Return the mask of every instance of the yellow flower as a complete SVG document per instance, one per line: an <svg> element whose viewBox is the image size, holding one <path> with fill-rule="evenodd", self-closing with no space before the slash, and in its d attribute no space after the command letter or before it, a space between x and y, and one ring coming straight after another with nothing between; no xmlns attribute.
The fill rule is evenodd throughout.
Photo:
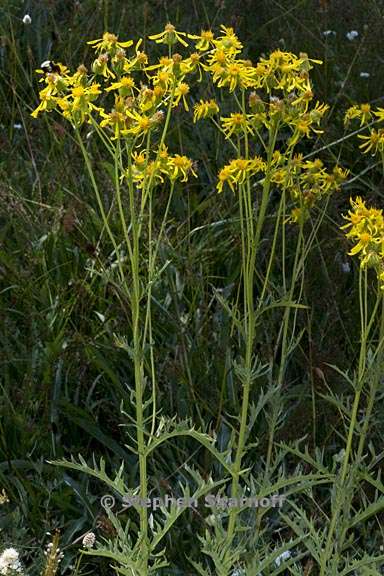
<svg viewBox="0 0 384 576"><path fill-rule="evenodd" d="M161 44L165 44L171 46L179 42L184 46L188 46L187 42L182 38L187 36L187 34L183 32L178 32L172 24L168 23L165 27L164 31L158 34L153 35L149 36L149 40L153 40L157 43Z"/></svg>
<svg viewBox="0 0 384 576"><path fill-rule="evenodd" d="M208 118L213 116L219 112L219 107L215 100L211 99L206 101L202 100L195 104L194 109L194 116L193 118L194 122L203 118Z"/></svg>
<svg viewBox="0 0 384 576"><path fill-rule="evenodd" d="M261 58L255 69L256 73L259 78L260 86L264 87L269 94L273 90L281 90L287 96L294 92L303 93L299 98L302 100L304 94L307 99L311 98L312 92L309 77L309 72L312 67L311 62L321 64L321 61L317 60L309 59L307 55L303 53L298 57L292 53L276 50L270 54L269 58Z"/></svg>
<svg viewBox="0 0 384 576"><path fill-rule="evenodd" d="M114 55L119 48L122 49L129 47L133 45L133 41L119 42L118 37L114 34L105 31L102 38L86 42L94 48L98 52L110 52Z"/></svg>
<svg viewBox="0 0 384 576"><path fill-rule="evenodd" d="M80 108L86 106L88 102L93 101L101 92L99 84L93 84L88 87L85 87L80 85L73 88L71 94L73 98L73 103L75 108L79 107Z"/></svg>
<svg viewBox="0 0 384 576"><path fill-rule="evenodd" d="M173 78L173 77L171 72L166 70L160 70L157 74L157 75L153 77L153 82L154 86L155 86L159 85L165 92L167 90Z"/></svg>
<svg viewBox="0 0 384 576"><path fill-rule="evenodd" d="M132 135L138 137L146 135L151 129L153 127L153 123L150 117L144 114L139 114L136 110L132 110L126 109L126 116L133 121L129 127L124 129L121 133L124 135Z"/></svg>
<svg viewBox="0 0 384 576"><path fill-rule="evenodd" d="M125 171L124 176L127 178L132 178L138 188L143 188L150 178L153 187L164 181L159 168L159 164L155 160L150 160L146 153L141 151L132 153L132 161L131 169Z"/></svg>
<svg viewBox="0 0 384 576"><path fill-rule="evenodd" d="M350 120L357 119L361 119L360 126L366 123L370 122L372 119L371 105L367 103L364 103L360 105L355 105L349 108L345 114L344 119L344 123L347 124Z"/></svg>
<svg viewBox="0 0 384 576"><path fill-rule="evenodd" d="M373 110L373 114L377 117L380 122L384 121L384 108L382 108L378 107L374 112Z"/></svg>
<svg viewBox="0 0 384 576"><path fill-rule="evenodd" d="M314 124L319 125L323 117L329 109L329 105L324 103L316 102L315 107L311 109L308 113L312 124ZM307 104L305 107L305 111L307 111L308 109Z"/></svg>
<svg viewBox="0 0 384 576"><path fill-rule="evenodd" d="M171 180L175 180L180 178L182 182L186 182L188 179L188 175L190 172L193 176L197 176L193 169L193 165L192 160L184 155L175 154L177 155L168 158L168 175Z"/></svg>
<svg viewBox="0 0 384 576"><path fill-rule="evenodd" d="M362 104L360 105L361 117L361 125L368 122L372 119L371 108L370 104L366 103L367 104Z"/></svg>
<svg viewBox="0 0 384 576"><path fill-rule="evenodd" d="M43 111L49 111L55 108L57 100L57 98L51 95L53 94L45 88L39 92L40 103L37 107L31 114L32 117L37 118L38 114Z"/></svg>
<svg viewBox="0 0 384 576"><path fill-rule="evenodd" d="M213 47L214 36L213 32L210 30L202 30L200 34L201 35L196 35L188 34L188 38L195 40L199 40L198 41L195 45L196 49L200 51L204 51L208 50L212 45Z"/></svg>
<svg viewBox="0 0 384 576"><path fill-rule="evenodd" d="M96 60L92 63L92 70L95 75L101 75L106 78L110 77L115 79L115 74L111 71L108 65L110 58L107 53L101 53Z"/></svg>
<svg viewBox="0 0 384 576"><path fill-rule="evenodd" d="M143 86L138 98L138 102L139 106L141 112L147 112L155 108L156 101L156 97L153 90L145 86Z"/></svg>
<svg viewBox="0 0 384 576"><path fill-rule="evenodd" d="M308 210L304 207L296 207L291 210L291 216L290 221L296 223L304 222L307 218L308 214Z"/></svg>
<svg viewBox="0 0 384 576"><path fill-rule="evenodd" d="M358 244L353 247L349 253L349 255L355 255L366 248L366 247L372 240L372 238L370 234L366 232L364 232L359 235L359 240Z"/></svg>
<svg viewBox="0 0 384 576"><path fill-rule="evenodd" d="M183 59L180 63L179 68L180 68L180 72L179 76L184 77L188 74L195 73L193 72L198 72L198 76L197 80L199 83L202 79L202 74L203 66L201 60L201 56L197 52L193 52L188 58Z"/></svg>
<svg viewBox="0 0 384 576"><path fill-rule="evenodd" d="M217 83L218 87L228 87L231 93L237 88L244 89L255 86L255 69L248 61L242 60L228 60L224 51L220 49L213 52L210 57L209 61L209 65L204 67L207 70L211 72L213 81Z"/></svg>
<svg viewBox="0 0 384 576"><path fill-rule="evenodd" d="M125 59L123 66L123 71L130 74L132 70L143 69L148 63L148 55L144 52L138 50L144 40L140 39L136 44L135 49L135 56L129 59Z"/></svg>
<svg viewBox="0 0 384 576"><path fill-rule="evenodd" d="M221 193L223 189L225 183L229 183L228 184L233 192L234 188L231 177L232 175L231 167L232 166L228 165L223 167L220 171L218 175L218 179L217 188L218 192Z"/></svg>
<svg viewBox="0 0 384 576"><path fill-rule="evenodd" d="M222 168L219 173L217 187L218 192L221 192L225 182L229 185L232 190L238 185L244 183L249 178L262 171L265 171L266 165L260 156L256 156L250 159L238 158L233 160L227 165Z"/></svg>
<svg viewBox="0 0 384 576"><path fill-rule="evenodd" d="M336 165L333 169L332 172L325 175L324 188L327 190L334 190L339 191L340 187L345 181L349 173L349 170Z"/></svg>
<svg viewBox="0 0 384 576"><path fill-rule="evenodd" d="M360 196L354 200L350 200L352 208L344 218L348 223L340 227L343 230L349 228L346 237L352 239L356 242L348 254L352 256L359 255L360 261L360 265L362 268L370 266L375 267L378 273L379 280L381 277L384 265L384 220L382 210L374 208L367 208Z"/></svg>
<svg viewBox="0 0 384 576"><path fill-rule="evenodd" d="M119 90L119 91L122 96L126 96L130 94L135 86L134 79L130 76L123 76L120 80L120 81L113 83L104 90L107 92L114 90Z"/></svg>
<svg viewBox="0 0 384 576"><path fill-rule="evenodd" d="M184 106L185 110L188 111L189 109L188 104L186 99L186 95L188 94L190 89L188 84L184 82L180 82L178 86L176 87L175 92L175 99L173 105L176 106L179 104L181 98L182 99Z"/></svg>
<svg viewBox="0 0 384 576"><path fill-rule="evenodd" d="M100 127L111 127L114 132L114 139L118 139L120 135L122 130L126 128L127 120L126 116L123 113L113 109L110 113L105 113L104 110L100 110L100 114L103 119L100 123Z"/></svg>
<svg viewBox="0 0 384 576"><path fill-rule="evenodd" d="M223 35L217 38L214 42L215 45L220 48L228 54L234 55L238 53L242 50L243 46L234 32L233 28L222 25L221 28Z"/></svg>
<svg viewBox="0 0 384 576"><path fill-rule="evenodd" d="M248 132L253 133L248 117L241 113L233 113L228 117L221 117L220 119L222 124L223 130L225 134L227 139L231 137L234 133L236 134Z"/></svg>
<svg viewBox="0 0 384 576"><path fill-rule="evenodd" d="M366 153L372 150L372 154L376 154L378 151L383 152L384 150L384 130L380 128L377 132L375 129L371 129L368 136L362 135L358 135L358 138L365 140L359 147L361 149Z"/></svg>
<svg viewBox="0 0 384 576"><path fill-rule="evenodd" d="M313 126L318 123L312 120L310 113L300 115L288 122L288 124L294 129L292 137L289 139L288 144L290 148L296 145L298 141L302 139L303 137L310 138L312 132L319 134L323 133L323 130L318 129Z"/></svg>

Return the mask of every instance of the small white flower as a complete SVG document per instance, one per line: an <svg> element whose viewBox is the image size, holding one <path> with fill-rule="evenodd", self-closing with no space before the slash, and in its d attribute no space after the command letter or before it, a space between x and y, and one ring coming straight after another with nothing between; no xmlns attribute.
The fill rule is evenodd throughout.
<svg viewBox="0 0 384 576"><path fill-rule="evenodd" d="M366 72L360 72L360 77L363 78L368 78L370 77L370 73Z"/></svg>
<svg viewBox="0 0 384 576"><path fill-rule="evenodd" d="M291 552L288 550L286 550L278 556L275 560L275 564L278 568L281 564L281 563L290 558L291 558Z"/></svg>
<svg viewBox="0 0 384 576"><path fill-rule="evenodd" d="M24 25L30 25L32 22L31 16L29 14L25 14L23 18L23 20L22 20Z"/></svg>
<svg viewBox="0 0 384 576"><path fill-rule="evenodd" d="M94 546L96 538L95 534L92 532L88 532L88 533L84 535L82 542L83 547L87 548L91 548Z"/></svg>
<svg viewBox="0 0 384 576"><path fill-rule="evenodd" d="M3 488L0 494L0 505L2 505L10 502L10 501L6 492Z"/></svg>
<svg viewBox="0 0 384 576"><path fill-rule="evenodd" d="M22 124L18 123L16 123L13 125L14 129L21 130L22 128Z"/></svg>
<svg viewBox="0 0 384 576"><path fill-rule="evenodd" d="M21 574L23 573L21 564L19 559L19 555L18 551L14 548L8 548L3 551L0 557L0 575L7 575L11 573L11 572L15 572Z"/></svg>
<svg viewBox="0 0 384 576"><path fill-rule="evenodd" d="M336 32L332 30L326 30L322 32L325 37L332 36L330 35L336 36Z"/></svg>
<svg viewBox="0 0 384 576"><path fill-rule="evenodd" d="M342 262L341 265L342 272L347 273L349 273L351 269L350 263L347 260L346 262Z"/></svg>
<svg viewBox="0 0 384 576"><path fill-rule="evenodd" d="M346 35L346 38L350 41L352 41L359 36L359 32L355 30L351 30L353 31L349 31Z"/></svg>
<svg viewBox="0 0 384 576"><path fill-rule="evenodd" d="M338 453L333 456L333 459L336 461L334 462L340 463L344 460L345 454L345 449L341 449Z"/></svg>

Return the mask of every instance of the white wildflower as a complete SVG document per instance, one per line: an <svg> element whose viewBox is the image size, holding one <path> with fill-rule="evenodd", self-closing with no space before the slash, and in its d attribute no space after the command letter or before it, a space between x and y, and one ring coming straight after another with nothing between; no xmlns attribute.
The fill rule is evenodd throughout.
<svg viewBox="0 0 384 576"><path fill-rule="evenodd" d="M350 41L352 41L359 36L359 32L355 30L351 30L346 34L346 38Z"/></svg>
<svg viewBox="0 0 384 576"><path fill-rule="evenodd" d="M22 20L24 25L30 25L32 22L31 16L29 14L25 14Z"/></svg>
<svg viewBox="0 0 384 576"><path fill-rule="evenodd" d="M3 488L0 494L0 505L2 505L10 502L10 501L6 492Z"/></svg>
<svg viewBox="0 0 384 576"><path fill-rule="evenodd" d="M341 263L341 268L343 273L349 273L351 269L350 263L347 261Z"/></svg>
<svg viewBox="0 0 384 576"><path fill-rule="evenodd" d="M322 34L326 37L331 36L331 35L336 36L336 32L332 30L324 30Z"/></svg>
<svg viewBox="0 0 384 576"><path fill-rule="evenodd" d="M94 546L96 539L96 537L94 533L92 532L88 532L88 533L84 535L82 542L83 547L87 548L91 548Z"/></svg>
<svg viewBox="0 0 384 576"><path fill-rule="evenodd" d="M360 72L360 77L363 78L369 78L370 76L371 75L367 72Z"/></svg>
<svg viewBox="0 0 384 576"><path fill-rule="evenodd" d="M4 550L0 556L0 574L5 575L11 574L11 572L15 572L21 574L23 573L21 564L19 558L19 554L16 549L11 547Z"/></svg>
<svg viewBox="0 0 384 576"><path fill-rule="evenodd" d="M16 123L13 125L14 129L19 130L23 129L22 128L22 124L18 123Z"/></svg>
<svg viewBox="0 0 384 576"><path fill-rule="evenodd" d="M278 568L281 564L281 563L290 558L291 558L291 552L288 550L286 550L278 556L275 560L275 564Z"/></svg>
<svg viewBox="0 0 384 576"><path fill-rule="evenodd" d="M152 512L149 516L148 520L148 524L152 531L153 531L154 527L154 518Z"/></svg>
<svg viewBox="0 0 384 576"><path fill-rule="evenodd" d="M340 463L344 460L345 454L345 449L341 449L338 453L333 456L333 458L335 462Z"/></svg>

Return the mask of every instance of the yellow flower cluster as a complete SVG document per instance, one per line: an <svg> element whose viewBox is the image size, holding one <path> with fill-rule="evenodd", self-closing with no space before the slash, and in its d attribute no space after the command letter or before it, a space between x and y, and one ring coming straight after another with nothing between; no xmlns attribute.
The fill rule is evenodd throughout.
<svg viewBox="0 0 384 576"><path fill-rule="evenodd" d="M194 109L194 122L203 118L210 118L219 113L219 107L214 99L211 99L206 101L202 100L195 104Z"/></svg>
<svg viewBox="0 0 384 576"><path fill-rule="evenodd" d="M349 108L346 113L344 119L345 124L347 124L351 121L356 119L360 120L360 127L367 124L375 122L384 122L384 108L377 107L374 111L369 103L364 103L359 105L355 105ZM371 152L372 156L378 153L384 154L384 129L380 127L377 131L374 127L369 129L369 134L365 135L358 135L359 139L363 140L359 147L365 153Z"/></svg>
<svg viewBox="0 0 384 576"><path fill-rule="evenodd" d="M255 108L259 108L257 112L246 113L240 112L231 113L229 117L221 117L220 119L223 131L227 139L233 136L240 137L246 133L254 134L258 132L262 126L269 130L278 123L281 127L285 124L291 131L291 136L288 142L289 147L293 147L304 137L310 138L311 133L323 133L318 127L321 120L328 109L328 105L317 103L313 109L306 113L301 110L296 108L291 104L277 98L273 98L267 106L258 98ZM208 113L203 109L204 103L196 105L195 112L196 116L203 117L209 117Z"/></svg>
<svg viewBox="0 0 384 576"><path fill-rule="evenodd" d="M189 110L188 100L190 88L186 76L195 73L201 78L200 54L196 51L185 58L176 53L161 57L154 63L150 63L147 54L141 51L141 40L134 46L132 41L121 42L116 35L106 32L102 38L88 42L96 54L90 73L83 64L73 73L63 64L54 64L49 71L41 69L43 87L40 91L40 103L31 115L36 118L41 112L57 111L77 129L86 123L93 125L106 141L125 140L132 153L132 164L128 171L138 187L144 186L146 182L161 183L166 178L173 182L177 180L185 182L189 175L195 176L192 160L183 155L169 155L161 136L157 141L162 143L155 156L151 157L150 152L156 149L156 135L169 119L171 109L180 105ZM185 33L178 33L170 23L161 34L151 37L155 42L167 44L171 48L177 41L186 47Z"/></svg>
<svg viewBox="0 0 384 576"><path fill-rule="evenodd" d="M115 34L105 33L102 38L88 43L96 50L97 57L92 64L92 75L88 74L84 65L80 66L75 74L71 74L66 67L59 65L59 71L44 73L42 80L46 85L40 92L41 103L32 114L35 118L41 111L56 110L78 127L85 122L95 122L101 116L101 128L111 128L114 138L135 138L146 135L161 122L163 114L159 114L171 98L172 106L177 106L182 101L184 108L188 110L187 96L189 92L189 86L184 80L186 75L198 70L199 54L191 54L186 60L176 53L171 57L161 57L157 64L149 65L147 54L139 51L141 41L136 44L133 55L127 56L126 49L133 45L133 41L119 42ZM112 103L107 99L108 94L114 97ZM99 95L102 102L94 103Z"/></svg>
<svg viewBox="0 0 384 576"><path fill-rule="evenodd" d="M232 191L234 191L236 186L245 182L246 179L251 177L260 172L265 171L266 165L262 158L258 156L250 159L238 158L233 160L227 165L223 167L219 173L217 188L218 192L222 192L224 184L228 184Z"/></svg>
<svg viewBox="0 0 384 576"><path fill-rule="evenodd" d="M138 188L143 188L151 179L153 184L164 182L164 178L169 179L172 183L178 180L185 183L190 175L196 176L192 161L184 155L175 154L170 156L167 149L164 145L157 153L154 159L150 159L150 155L147 151L135 152L132 153L132 164L130 168L126 170L124 176L133 180Z"/></svg>
<svg viewBox="0 0 384 576"><path fill-rule="evenodd" d="M366 153L371 152L373 155L379 152L382 153L384 152L384 129L380 128L379 130L371 129L369 135L358 135L358 137L365 141L358 147Z"/></svg>
<svg viewBox="0 0 384 576"><path fill-rule="evenodd" d="M238 109L222 117L216 99L200 100L193 106L193 121L211 118L220 128L227 139L234 141L236 148L241 141L246 143L247 151L238 149L238 157L222 168L219 174L217 188L221 192L226 183L232 190L260 172L268 172L268 177L277 184L279 179L287 179L289 170L281 165L267 166L267 162L255 153L260 145L261 131L267 130L270 134L284 127L286 135L286 151L282 158L292 158L293 149L300 140L320 132L319 125L329 106L319 103L311 104L314 97L309 76L313 63L319 63L302 52L299 56L278 50L254 64L241 56L243 46L231 27L222 26L217 38L211 30L202 30L198 36L178 31L169 23L163 31L148 38L156 43L167 46L167 54L151 63L147 54L141 50L142 39L134 45L132 40L122 42L116 35L106 32L101 38L88 42L96 54L89 72L83 64L73 74L65 65L57 64L48 72L41 70L44 86L40 92L40 105L31 113L36 118L40 112L56 110L77 128L86 123L92 124L106 140L125 140L133 154L132 159L131 176L140 188L148 181L161 182L165 179L186 181L188 175L195 175L191 160L181 155L168 155L163 139L157 137L161 127L168 126L171 110L176 107L189 111L193 82L189 79L193 75L198 83L206 72L215 85L234 94ZM321 167L315 170L305 163L294 171L292 189L299 188L306 207L311 207L311 198L316 198L336 187L341 177L341 171L329 174ZM192 44L191 50L185 57L173 50L177 44L183 49ZM157 148L156 157L149 153Z"/></svg>
<svg viewBox="0 0 384 576"><path fill-rule="evenodd" d="M315 60L310 60L306 54L302 53L298 57L291 53L285 52L279 50L272 52L269 58L263 58L254 66L252 62L238 57L243 47L232 28L221 26L221 35L216 38L211 30L202 31L199 36L188 35L192 39L197 40L196 49L203 52L206 62L203 66L211 75L218 87L226 87L232 92L236 89L264 89L269 93L275 90L280 91L287 95L296 91L303 93L311 91L308 72L312 67L311 62L320 62Z"/></svg>
<svg viewBox="0 0 384 576"><path fill-rule="evenodd" d="M268 58L261 58L255 65L250 61L241 58L242 45L232 29L222 26L220 35L216 38L210 30L202 31L199 36L189 37L198 41L195 48L201 52L202 68L209 73L214 84L221 88L240 93L235 99L239 109L219 118L222 133L238 148L242 141L247 141L247 148L257 146L262 139L262 133L265 128L270 134L275 130L287 129L285 157L292 156L292 151L300 140L322 132L319 127L321 121L329 107L318 102L311 106L314 96L309 75L313 63L321 63L310 59L303 53L298 56L278 50L272 52ZM338 187L345 174L339 169L328 175L323 168L315 173L309 167L309 163L301 167L300 183L295 184L301 191L307 211L312 204L311 198L317 198ZM217 190L221 192L226 183L233 190L260 171L266 171L266 161L249 157L232 160L221 169L218 176ZM214 99L198 101L194 108L194 121L210 117L217 126L218 122L214 117L219 114L219 107ZM293 218L297 220L305 214L302 207L296 209Z"/></svg>
<svg viewBox="0 0 384 576"><path fill-rule="evenodd" d="M331 172L327 171L320 159L310 160L304 160L300 154L294 156L292 160L286 161L283 155L279 153L275 153L270 178L273 183L289 193L294 206L291 212L291 221L296 222L304 221L308 218L310 209L323 197L339 190L342 184L347 177L348 171L343 169L339 166L335 166Z"/></svg>
<svg viewBox="0 0 384 576"><path fill-rule="evenodd" d="M364 103L359 105L355 105L349 108L346 112L344 118L344 124L348 124L351 120L358 119L360 120L360 126L373 120L373 113L371 107L369 103Z"/></svg>
<svg viewBox="0 0 384 576"><path fill-rule="evenodd" d="M361 268L371 267L375 268L382 289L384 290L384 218L381 209L372 208L368 208L360 196L350 200L352 209L348 211L348 215L343 217L348 222L340 228L344 230L349 229L346 233L347 238L353 240L355 244L348 254L352 256L358 255L360 259L360 264Z"/></svg>

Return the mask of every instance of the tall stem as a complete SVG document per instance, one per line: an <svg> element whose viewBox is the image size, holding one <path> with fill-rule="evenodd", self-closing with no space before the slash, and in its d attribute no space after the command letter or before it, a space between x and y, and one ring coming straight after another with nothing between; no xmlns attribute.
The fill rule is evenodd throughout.
<svg viewBox="0 0 384 576"><path fill-rule="evenodd" d="M362 270L360 267L359 276L359 294L361 329L361 341L359 359L358 372L355 387L355 393L347 439L346 447L343 459L341 471L336 490L336 495L334 508L332 514L325 547L321 557L320 572L320 576L325 576L334 541L334 534L342 506L343 500L342 495L345 491L346 487L345 485L348 471L354 433L356 427L359 404L364 383L364 379L366 368L366 361L368 330L367 305L367 269L364 273L364 279Z"/></svg>
<svg viewBox="0 0 384 576"><path fill-rule="evenodd" d="M245 450L245 446L248 417L250 390L253 377L252 373L253 363L253 351L255 336L255 310L253 300L254 281L256 256L259 246L268 203L271 183L270 176L270 171L278 129L277 124L270 130L267 157L267 166L263 186L261 203L257 218L256 228L254 231L252 191L248 178L246 184L239 187L239 198L241 218L242 238L242 259L244 290L244 330L246 341L244 365L245 371L244 379L242 380L243 390L242 398L239 435L232 475L231 496L237 498L239 491L239 484L242 462ZM236 507L230 509L227 536L228 542L232 541L235 533L236 521L239 511ZM245 132L245 158L249 157L248 140L247 135ZM244 93L240 109L245 110Z"/></svg>
<svg viewBox="0 0 384 576"><path fill-rule="evenodd" d="M288 340L288 331L290 320L291 307L290 305L293 299L295 287L300 270L299 263L299 257L304 251L303 224L301 221L300 223L299 233L296 248L295 258L293 268L291 283L288 296L288 304L284 311L283 325L282 330L281 349L280 362L277 380L277 393L279 394L281 389L286 371L287 362ZM267 478L271 463L273 446L276 426L278 415L278 410L279 402L273 404L272 418L270 428L266 461L265 476Z"/></svg>
<svg viewBox="0 0 384 576"><path fill-rule="evenodd" d="M135 402L137 433L137 446L139 461L140 491L140 496L143 500L147 498L147 476L146 445L144 435L144 421L143 404L144 382L144 361L140 335L140 307L141 295L139 271L140 227L137 217L135 203L133 182L132 175L132 161L130 153L128 159L128 180L130 212L132 228L132 239L131 268L133 287L131 294L131 301L133 332L133 352L135 387ZM147 510L146 506L140 506L139 510L140 524L140 533L143 540L143 546L144 556L143 561L146 569L148 561L148 533Z"/></svg>

